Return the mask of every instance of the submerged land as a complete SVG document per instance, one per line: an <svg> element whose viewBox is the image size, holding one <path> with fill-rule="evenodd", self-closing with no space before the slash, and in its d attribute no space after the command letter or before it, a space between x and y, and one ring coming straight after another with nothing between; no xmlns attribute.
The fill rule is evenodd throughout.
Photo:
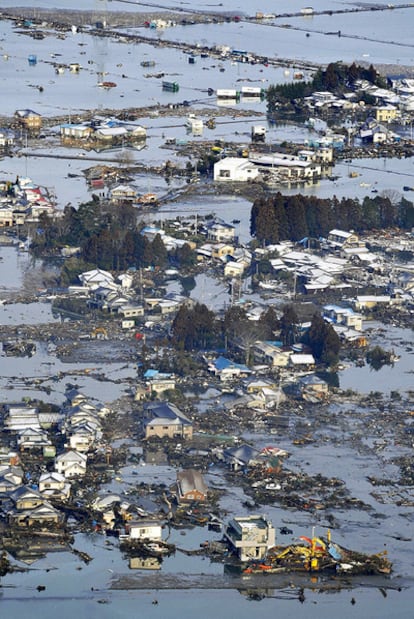
<svg viewBox="0 0 414 619"><path fill-rule="evenodd" d="M101 554L102 539L126 570L111 577L110 589L232 588L257 601L280 591L303 602L304 588L345 589L367 585L383 591L406 588L411 577L413 391L411 387L414 227L413 186L405 179L400 191L380 189L365 181L357 160L400 160L412 158L412 80L409 71L391 83L378 67L335 63L319 66L278 59L274 61L292 71L292 83L224 94L231 106L212 106L181 98L139 107L75 110L68 123L65 115L24 109L3 118L3 160L64 158L84 165L67 169L69 178L87 183L90 199L80 204L59 204L48 188L20 175L1 181L1 240L7 260L19 255L26 273L17 287L2 288L1 358L3 363L0 467L2 576L22 575L52 553L72 553L85 568ZM160 28L156 21L183 21L176 13L149 14L48 12L3 9L1 17L34 41L69 32L74 24L91 37L110 37L126 45L150 40L144 29ZM151 161L136 161L128 149L142 150L152 142L144 125L148 118L167 119L187 128L187 140L156 135L160 146ZM177 43L188 55L260 67L273 60L245 52ZM348 179L361 177L362 198L311 195L306 190L337 179L336 167L346 162ZM313 127L320 120L325 129L310 141L269 142L266 131L273 121ZM231 24L238 15L193 13L184 18L188 26L215 19ZM231 198L249 203L247 214L227 216L218 203ZM27 321L10 318L23 306L47 312L48 320ZM221 123L247 121L248 130L225 137L214 134ZM84 68L57 57L48 61L55 72L81 72ZM157 177L164 190L147 191L145 178ZM253 97L252 108L237 109L236 99ZM115 89L119 86L102 74L99 88ZM398 372L401 379L397 386L383 387ZM211 573L203 574L202 561L209 562ZM164 89L176 96L170 79ZM126 36L125 27L142 29ZM262 98L267 111L257 111Z"/></svg>

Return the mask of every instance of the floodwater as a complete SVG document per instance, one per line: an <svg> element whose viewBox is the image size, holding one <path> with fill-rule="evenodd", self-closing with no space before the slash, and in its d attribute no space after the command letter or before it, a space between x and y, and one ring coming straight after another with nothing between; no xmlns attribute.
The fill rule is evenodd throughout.
<svg viewBox="0 0 414 619"><path fill-rule="evenodd" d="M394 562L395 576L385 587L391 586L385 600L376 582L365 579L333 595L322 591L327 582L316 579L313 591L306 588L303 606L292 593L296 588L282 577L266 589L267 598L261 601L260 612L279 612L288 617L318 618L332 616L347 617L352 597L356 600L358 614L372 605L376 607L375 617L411 617L405 608L412 598L412 509L409 504L398 506L391 500L380 503L373 495L367 476L390 478L399 476L392 460L396 453L409 455L410 449L395 447L386 439L384 451L379 457L375 450L375 434L371 439L363 419L376 413L363 410L347 411L346 406L338 406L336 415L327 426L319 430L320 438L308 448L292 445L290 435L297 421L303 421L292 412L291 429L270 440L291 453L289 468L309 474L325 473L344 479L352 496L358 496L371 505L371 511L352 510L333 512L341 527L333 531L337 542L369 552L379 551L386 547ZM129 570L115 543L97 533L88 535L77 534L74 545L94 558L88 566L68 552L50 554L34 563L28 573L8 575L2 579L2 608L13 616L26 617L30 606L30 616L53 617L63 604L62 618L75 611L93 617L124 617L133 609L138 618L154 614L157 607L165 618L192 617L197 604L204 603L197 615L209 619L214 608L220 617L236 611L240 617L251 617L251 603L246 595L255 582L248 578L243 589L233 590L223 575L223 565L201 557L190 557L180 552L164 560L158 577L176 575L176 588L164 590L152 585L147 572L141 573L148 586L140 585L140 571ZM23 396L36 397L57 404L62 403L67 382L74 383L90 397L109 404L126 393L125 383L113 384L113 379L131 379L137 374L134 364L97 363L89 376L84 374L85 364L77 363L65 364L55 358L52 348L40 344L33 358L6 358L0 354L2 400L19 401ZM340 386L367 393L372 390L383 392L386 397L391 389L408 390L412 382L409 375L410 353L408 346L412 331L389 327L386 338L401 357L395 366L374 373L367 368L347 368L340 373ZM140 464L129 465L117 471L116 477L102 491L125 493L137 483L164 483L169 486L175 481L175 469L167 465L153 465L142 458ZM293 531L293 539L309 533L313 526L322 531L328 526L323 515L284 510L271 504L264 509L276 526L288 525ZM245 513L243 490L235 486L228 489L219 468L213 467L206 476L207 484L227 489L220 501L220 509L229 514ZM205 540L220 539L220 534L196 528L168 532L168 540L181 549L194 550ZM9 268L18 283L26 264L15 248L2 248L7 257ZM181 589L181 574L200 582L211 577L218 579L216 588L204 590ZM124 576L134 576L138 589L117 591L110 587ZM21 317L11 304L2 308L8 313L8 324L19 324ZM349 443L343 419L354 434L361 436L361 448ZM35 384L26 389L23 381L29 377L37 378L42 386L51 388L51 392L39 391ZM211 291L212 282L199 275L198 290ZM334 447L322 437L342 436L343 444ZM269 436L256 438L259 447L269 444ZM93 373L107 376L106 380L94 380ZM38 306L48 308L48 303L34 304L34 317ZM0 285L4 285L6 274L0 271ZM43 593L35 590L39 584L47 587ZM368 324L371 332L381 325ZM288 543L290 538L279 538L280 543ZM53 380L61 372L70 374ZM383 343L383 333L378 332L379 341ZM40 314L34 324L42 323ZM410 498L410 490L401 490Z"/></svg>
<svg viewBox="0 0 414 619"><path fill-rule="evenodd" d="M280 615L289 619L346 619L350 616L411 619L413 600L413 513L411 504L396 505L394 499L382 504L372 494L366 476L398 477L393 459L412 450L388 443L380 455L372 448L374 438L364 424L364 411L338 407L337 420L319 431L328 438L307 446L294 446L288 433L272 436L272 441L291 452L290 466L311 473L324 473L344 479L351 493L372 505L371 512L351 510L334 513L341 526L334 533L340 543L371 552L387 549L395 567L395 576L388 584L401 586L401 590L382 590L371 581L353 583L356 588L328 594L316 579L313 590L306 589L304 603L292 598L289 582L266 592L270 596L258 603L248 600L245 593L255 584L247 577L244 589L180 589L180 573L221 576L224 568L203 558L178 554L165 560L160 574L177 574L177 589L161 590L151 587L131 591L110 589L117 576L139 574L128 569L126 560L104 536L77 534L74 546L89 553L94 558L87 566L71 553L57 553L35 562L27 573L4 576L0 591L2 612L12 617L41 619L85 617L104 619L161 617L168 619L239 617L251 619L252 614ZM74 115L77 110L128 107L194 99L197 109L217 102L204 91L209 88L267 84L292 79L280 69L243 65L198 58L195 66L189 64L187 55L178 50L155 48L145 44L129 46L114 40L93 39L86 34L68 35L63 41L52 35L39 42L15 32L9 22L0 22L1 58L2 114L12 115L16 109L30 107L45 115ZM203 44L224 44L271 56L305 59L318 62L363 60L404 66L414 61L411 37L412 7L401 10L270 20L267 25L240 23L187 27L178 26L152 35ZM32 358L7 358L0 352L0 388L3 401L18 401L27 395L60 404L68 383L76 383L87 396L109 404L126 393L128 382L136 376L135 364L97 363L91 374L85 374L86 363L61 363L47 347L39 345ZM412 160L362 160L337 165L333 172L340 177L302 190L323 197L362 196L385 189L401 190L413 176ZM68 178L68 172L81 174L93 161L54 159L52 174L49 160L38 157L2 159L0 169L2 178L30 175L35 182L54 189L60 208L91 198L83 176ZM379 369L349 367L340 372L340 387L365 393L399 391L404 398L412 385L411 331L389 326L385 338L400 357L393 367ZM250 202L237 196L213 196L207 200L185 197L161 208L156 218L214 213L228 221L239 219L237 232L244 243L249 241ZM253 2L248 5L240 0L206 3L196 0L191 4L172 0L166 8L237 12L241 14L293 12L303 7L299 0ZM147 118L142 121L148 129L147 148L134 154L135 158L152 164L164 160L167 151L159 149L165 137L187 138L182 120ZM11 248L0 247L0 301L20 289L30 265L29 257ZM3 324L42 324L54 319L48 303L0 305L0 319ZM152 4L97 0L38 0L39 7L141 11L164 10ZM284 522L293 529L295 538L309 534L313 526L327 528L322 515L298 513L271 505L265 508L277 528ZM107 489L121 489L136 481L173 481L175 472L169 467L136 466L119 472L125 484L113 481ZM192 296L214 307L227 301L228 289L205 275L199 275ZM204 529L172 531L170 540L182 548L193 549L214 535ZM149 76L139 63L147 58L157 61L153 73L161 71L180 82L178 94L163 93L159 79ZM242 490L230 487L219 503L231 515L246 513ZM274 141L309 135L308 130L291 126L269 127L269 139ZM215 132L205 131L204 137L228 137L249 132L247 125L218 125ZM138 184L146 191L169 189L160 177L138 177ZM344 417L361 435L360 450L347 443L348 435L342 428ZM55 74L53 63L80 62L80 74ZM314 10L355 8L355 3L317 0ZM264 119L265 102L238 104L252 110L252 118ZM110 92L97 87L99 71L119 85ZM210 470L207 482L226 487L220 471ZM24 383L25 378L39 379L42 390ZM27 56L34 53L39 57L36 67L28 66ZM20 0L19 5L31 7L31 0ZM356 170L362 175L352 179L348 172ZM385 335L378 333L378 343L383 344ZM269 444L269 436L261 437L263 445ZM106 380L94 378L93 374L106 375ZM46 591L37 592L38 584L46 586ZM410 488L403 490L411 500ZM292 412L292 428L297 420ZM326 34L340 30L342 35ZM100 152L96 157L112 156Z"/></svg>

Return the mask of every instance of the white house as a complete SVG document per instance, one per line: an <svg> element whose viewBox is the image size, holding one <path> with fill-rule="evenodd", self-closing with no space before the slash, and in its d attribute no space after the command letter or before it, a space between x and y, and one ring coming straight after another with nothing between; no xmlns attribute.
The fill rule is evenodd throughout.
<svg viewBox="0 0 414 619"><path fill-rule="evenodd" d="M71 485L66 479L63 474L56 472L47 472L41 474L39 480L39 492L44 496L63 500L68 499L70 495Z"/></svg>
<svg viewBox="0 0 414 619"><path fill-rule="evenodd" d="M126 532L131 540L141 540L162 541L162 526L159 521L152 519L140 519L142 520L128 522L125 527Z"/></svg>
<svg viewBox="0 0 414 619"><path fill-rule="evenodd" d="M93 269L93 270L81 273L79 276L79 280L81 281L82 285L90 288L94 288L99 286L103 286L114 283L114 279L111 273L108 272L101 269Z"/></svg>
<svg viewBox="0 0 414 619"><path fill-rule="evenodd" d="M227 157L220 160L214 164L214 182L231 182L233 181L238 182L244 182L258 178L259 170L256 166L244 158Z"/></svg>
<svg viewBox="0 0 414 619"><path fill-rule="evenodd" d="M55 467L58 473L62 474L67 478L86 475L87 456L72 450L64 453L57 457L55 461Z"/></svg>

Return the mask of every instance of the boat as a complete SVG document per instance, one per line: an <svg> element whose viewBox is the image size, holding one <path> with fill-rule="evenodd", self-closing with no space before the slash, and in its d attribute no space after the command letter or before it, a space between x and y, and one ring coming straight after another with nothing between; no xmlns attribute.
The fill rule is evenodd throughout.
<svg viewBox="0 0 414 619"><path fill-rule="evenodd" d="M99 82L98 85L100 88L109 89L116 87L118 85L114 82L110 81L102 81L104 82Z"/></svg>

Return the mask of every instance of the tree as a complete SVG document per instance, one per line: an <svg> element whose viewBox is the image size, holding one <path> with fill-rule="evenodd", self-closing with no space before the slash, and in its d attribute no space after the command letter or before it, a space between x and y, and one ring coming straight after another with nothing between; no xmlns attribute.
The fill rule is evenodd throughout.
<svg viewBox="0 0 414 619"><path fill-rule="evenodd" d="M279 320L276 312L274 308L270 306L264 311L259 320L259 323L264 335L264 338L267 339L273 338L275 333L279 330Z"/></svg>
<svg viewBox="0 0 414 619"><path fill-rule="evenodd" d="M366 355L366 359L371 368L377 371L383 367L383 365L393 365L392 354L378 345L367 351Z"/></svg>
<svg viewBox="0 0 414 619"><path fill-rule="evenodd" d="M283 313L279 321L280 337L282 342L284 346L291 346L297 341L299 319L292 305L286 305L283 309Z"/></svg>
<svg viewBox="0 0 414 619"><path fill-rule="evenodd" d="M171 329L174 345L181 350L207 349L216 341L217 336L217 332L214 312L210 311L204 304L197 303L192 309L183 304L175 316Z"/></svg>
<svg viewBox="0 0 414 619"><path fill-rule="evenodd" d="M311 325L304 339L306 343L310 346L312 353L317 360L330 365L334 364L337 360L341 345L339 337L331 325L324 320L320 314L315 313L312 319Z"/></svg>
<svg viewBox="0 0 414 619"><path fill-rule="evenodd" d="M155 266L164 266L166 263L168 258L168 254L165 246L160 235L161 234L156 234L153 241L151 245L152 255L152 264Z"/></svg>

